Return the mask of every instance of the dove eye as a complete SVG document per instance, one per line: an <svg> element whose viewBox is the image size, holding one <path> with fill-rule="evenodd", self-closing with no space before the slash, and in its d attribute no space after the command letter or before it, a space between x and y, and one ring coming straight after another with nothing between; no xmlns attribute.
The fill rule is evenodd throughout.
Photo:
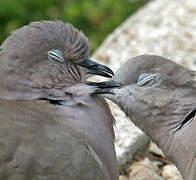
<svg viewBox="0 0 196 180"><path fill-rule="evenodd" d="M154 84L155 83L156 75L151 73L144 73L146 74L141 74L138 79L137 84L137 86L150 86Z"/></svg>
<svg viewBox="0 0 196 180"><path fill-rule="evenodd" d="M52 62L64 62L64 58L63 55L61 51L57 49L53 49L53 50L48 51L48 59Z"/></svg>

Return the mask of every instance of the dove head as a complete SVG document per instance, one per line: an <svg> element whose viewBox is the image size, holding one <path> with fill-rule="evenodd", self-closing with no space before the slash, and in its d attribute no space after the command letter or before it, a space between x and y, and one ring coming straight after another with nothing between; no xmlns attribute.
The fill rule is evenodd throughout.
<svg viewBox="0 0 196 180"><path fill-rule="evenodd" d="M0 98L7 99L34 99L42 97L49 89L52 94L58 94L56 91L76 83L82 83L91 75L98 75L110 77L113 72L108 68L89 59L90 47L88 40L82 32L72 26L71 24L60 21L43 21L39 22L34 22L14 31L2 44L0 52L0 89L1 93Z"/></svg>
<svg viewBox="0 0 196 180"><path fill-rule="evenodd" d="M196 90L195 72L191 71L186 68L167 59L159 56L147 55L143 55L132 58L120 67L111 81L105 82L104 87L100 87L96 92L103 94L103 96L111 100L121 107L122 110L131 118L134 123L148 134L150 133L154 138L154 134L158 134L156 129L165 128L170 133L174 132L179 122L183 120L196 106ZM116 84L122 84L117 88L110 88L112 82L113 86Z"/></svg>

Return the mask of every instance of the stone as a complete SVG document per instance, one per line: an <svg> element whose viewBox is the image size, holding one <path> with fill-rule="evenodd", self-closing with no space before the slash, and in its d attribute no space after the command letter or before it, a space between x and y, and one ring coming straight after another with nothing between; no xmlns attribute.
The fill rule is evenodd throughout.
<svg viewBox="0 0 196 180"><path fill-rule="evenodd" d="M119 180L128 180L130 179L126 176L124 176L120 175L119 178Z"/></svg>
<svg viewBox="0 0 196 180"><path fill-rule="evenodd" d="M163 180L163 178L157 173L158 169L158 167L156 167L151 161L150 162L148 158L143 159L145 160L136 163L130 167L130 169L129 180Z"/></svg>
<svg viewBox="0 0 196 180"><path fill-rule="evenodd" d="M163 170L162 175L165 180L182 180L181 174L180 174L175 165L171 164L172 165L168 165L164 166Z"/></svg>

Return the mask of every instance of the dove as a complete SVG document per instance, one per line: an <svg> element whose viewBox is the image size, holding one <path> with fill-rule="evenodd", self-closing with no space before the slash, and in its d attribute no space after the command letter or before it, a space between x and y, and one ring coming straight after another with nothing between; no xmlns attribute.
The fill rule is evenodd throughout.
<svg viewBox="0 0 196 180"><path fill-rule="evenodd" d="M188 69L164 57L153 55L140 55L142 56L137 56L130 59L117 70L113 79L105 82L95 83L92 82L91 85L97 88L96 93L99 94L109 99L118 105L122 110L133 122L137 126L149 136L153 142L157 143L167 157L175 164L182 175L184 180L196 180L196 174L196 125L196 72Z"/></svg>
<svg viewBox="0 0 196 180"><path fill-rule="evenodd" d="M31 23L14 31L1 45L0 56L0 165L0 180L7 180L77 180L118 180L118 169L114 145L114 134L113 129L114 119L107 104L103 98L94 94L95 88L87 84L87 78L96 75L107 77L112 77L113 73L111 69L94 61L89 58L90 50L90 46L88 40L83 33L70 24L59 21L41 21Z"/></svg>

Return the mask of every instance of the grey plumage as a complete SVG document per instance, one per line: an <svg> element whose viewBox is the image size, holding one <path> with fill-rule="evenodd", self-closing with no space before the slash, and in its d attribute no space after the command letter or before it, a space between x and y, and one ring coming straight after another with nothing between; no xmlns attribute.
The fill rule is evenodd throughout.
<svg viewBox="0 0 196 180"><path fill-rule="evenodd" d="M0 54L0 146L0 180L44 180L48 179L57 180L111 180L118 180L117 164L114 147L114 137L113 126L114 120L106 103L102 98L92 94L96 88L86 85L86 78L91 74L106 74L111 73L111 69L87 59L89 55L90 49L87 38L82 33L69 24L65 24L60 21L45 21L41 22L35 22L21 28L13 32L11 36L2 44ZM82 62L82 66L78 65Z"/></svg>
<svg viewBox="0 0 196 180"><path fill-rule="evenodd" d="M103 86L98 88L97 91L104 94L104 96L115 102L131 119L134 123L146 133L152 140L158 144L168 158L169 158L175 163L185 180L192 180L196 179L196 140L195 142L196 134L196 118L195 114L196 104L196 73L181 66L163 57L150 55L145 55L132 58L123 65L122 65L113 78L113 85L115 81L121 84L121 88L113 88L107 87L107 82L105 82L105 89ZM111 81L109 81L109 86L111 86Z"/></svg>

